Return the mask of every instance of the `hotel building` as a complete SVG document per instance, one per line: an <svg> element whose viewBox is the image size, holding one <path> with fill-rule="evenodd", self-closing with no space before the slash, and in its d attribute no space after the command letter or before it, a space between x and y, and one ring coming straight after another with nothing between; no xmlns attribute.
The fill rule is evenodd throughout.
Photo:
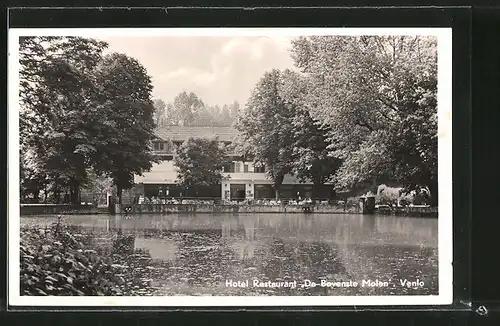
<svg viewBox="0 0 500 326"><path fill-rule="evenodd" d="M190 138L203 138L212 139L217 138L226 145L230 145L238 134L237 130L231 127L200 127L168 126L156 130L157 140L153 142L153 151L162 158L162 162L153 165L152 169L141 176L135 175L134 180L136 185L135 192L143 194L147 197L157 196L161 197L165 196L178 198L185 196L182 189L176 185L177 176L173 162L175 151L183 142ZM221 198L232 200L274 198L275 194L272 182L268 177L264 168L254 166L252 162L245 161L235 153L228 153L232 163L225 167L223 173L224 177L220 185L215 185L210 189L205 189L199 192L197 197L204 198ZM293 175L286 175L280 190L280 198L297 198L297 193L303 198L312 197L312 183L300 183ZM319 192L326 200L333 192L332 185L324 185Z"/></svg>

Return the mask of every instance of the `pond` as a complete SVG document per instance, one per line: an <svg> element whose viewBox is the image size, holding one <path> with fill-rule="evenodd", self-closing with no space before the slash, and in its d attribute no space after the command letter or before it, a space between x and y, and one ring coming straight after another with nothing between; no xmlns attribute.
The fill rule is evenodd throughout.
<svg viewBox="0 0 500 326"><path fill-rule="evenodd" d="M142 215L135 216L77 215L64 217L64 222L86 232L92 232L94 245L99 246L111 245L116 234L129 235L133 249L148 253L149 259L140 264L128 265L128 268L137 268L137 276L149 277L148 285L155 290L153 295L423 295L438 295L438 234L437 219L429 219L348 214L250 214ZM21 218L21 225L41 225L56 221L56 216L30 216ZM122 264L127 268L127 261Z"/></svg>

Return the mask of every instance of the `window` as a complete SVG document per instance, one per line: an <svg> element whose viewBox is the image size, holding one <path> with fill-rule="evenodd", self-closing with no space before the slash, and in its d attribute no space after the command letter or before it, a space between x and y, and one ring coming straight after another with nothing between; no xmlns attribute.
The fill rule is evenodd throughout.
<svg viewBox="0 0 500 326"><path fill-rule="evenodd" d="M155 150L159 150L159 143L157 142L153 142L153 149Z"/></svg>
<svg viewBox="0 0 500 326"><path fill-rule="evenodd" d="M265 173L265 166L255 166L254 168L254 172L257 173Z"/></svg>
<svg viewBox="0 0 500 326"><path fill-rule="evenodd" d="M239 173L240 171L240 162L233 162L233 165L234 169L233 167L234 172Z"/></svg>
<svg viewBox="0 0 500 326"><path fill-rule="evenodd" d="M159 144L159 150L164 150L164 144L165 143L161 142Z"/></svg>
<svg viewBox="0 0 500 326"><path fill-rule="evenodd" d="M248 173L249 168L248 164L244 164L244 172L247 173Z"/></svg>

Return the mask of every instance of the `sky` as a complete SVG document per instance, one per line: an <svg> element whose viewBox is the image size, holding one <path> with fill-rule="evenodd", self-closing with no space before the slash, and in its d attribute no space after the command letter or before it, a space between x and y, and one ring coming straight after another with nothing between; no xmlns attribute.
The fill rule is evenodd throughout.
<svg viewBox="0 0 500 326"><path fill-rule="evenodd" d="M108 51L120 52L137 59L147 70L152 79L154 99L159 98L167 103L173 101L176 95L182 91L193 92L208 105L224 105L237 101L244 106L252 89L265 72L274 68L279 69L293 68L293 62L289 53L292 37L220 36L162 36L140 37L109 36L98 38L109 43Z"/></svg>

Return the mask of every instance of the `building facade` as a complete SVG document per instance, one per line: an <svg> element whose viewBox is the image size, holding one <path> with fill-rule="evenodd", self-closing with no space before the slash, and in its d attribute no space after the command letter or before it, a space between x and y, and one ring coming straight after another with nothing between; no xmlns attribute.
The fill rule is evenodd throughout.
<svg viewBox="0 0 500 326"><path fill-rule="evenodd" d="M138 191L148 197L169 197L180 198L186 195L180 187L176 185L177 176L173 162L175 151L183 142L190 138L205 138L212 139L216 138L225 145L230 145L239 133L233 127L197 127L170 126L158 129L156 133L158 140L153 142L153 151L162 158L162 162L153 165L152 169L141 176L136 175L134 179ZM266 174L265 168L256 166L251 162L245 161L235 153L229 153L232 163L225 167L223 173L224 177L220 185L215 185L209 189L204 189L196 196L200 198L220 198L231 200L274 198L275 194L271 181ZM280 198L306 198L312 196L312 182L300 183L293 175L286 175L280 190ZM319 192L324 199L329 199L333 193L333 185L324 185Z"/></svg>

